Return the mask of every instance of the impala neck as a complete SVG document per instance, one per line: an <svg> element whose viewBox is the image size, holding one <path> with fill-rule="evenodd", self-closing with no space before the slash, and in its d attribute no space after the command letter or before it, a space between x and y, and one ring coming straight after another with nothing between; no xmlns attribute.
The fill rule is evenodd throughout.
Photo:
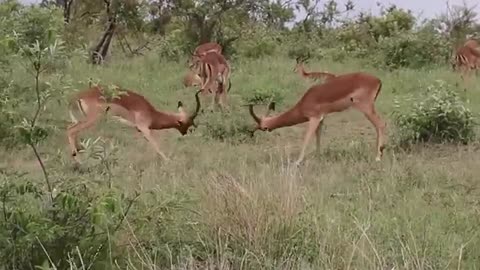
<svg viewBox="0 0 480 270"><path fill-rule="evenodd" d="M278 128L290 126L305 122L309 119L302 114L301 114L297 107L295 107L291 109L278 115L269 117L265 117L262 121L263 121L263 125L269 129L269 130L273 130Z"/></svg>
<svg viewBox="0 0 480 270"><path fill-rule="evenodd" d="M309 73L305 70L305 69L303 64L301 64L299 70L300 75L306 77L307 77L311 74Z"/></svg>
<svg viewBox="0 0 480 270"><path fill-rule="evenodd" d="M177 114L173 114L157 111L155 110L153 113L153 117L151 127L151 129L165 129L174 128L178 127L178 120L180 120L180 118Z"/></svg>

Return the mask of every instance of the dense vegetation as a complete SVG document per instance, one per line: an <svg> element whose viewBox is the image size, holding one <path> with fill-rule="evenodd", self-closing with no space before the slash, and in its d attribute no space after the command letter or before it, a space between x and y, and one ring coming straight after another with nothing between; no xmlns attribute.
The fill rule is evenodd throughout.
<svg viewBox="0 0 480 270"><path fill-rule="evenodd" d="M383 7L380 15L357 13L354 0L342 7L334 1L194 0L68 0L44 1L38 6L24 6L14 0L4 0L0 7L0 269L393 269L476 269L480 263L478 161L477 123L480 100L478 78L466 86L450 68L449 61L453 47L480 30L471 7L453 7L437 18L420 21L409 11L392 6ZM138 91L148 97L160 110L174 110L179 99L191 110L194 91L181 85L188 55L197 44L211 40L221 43L233 68L228 112L206 112L198 117L198 127L184 138L173 131L159 131L162 147L172 160L163 163L135 131L106 118L83 137L82 166L74 166L69 156L64 130L69 123L65 103L75 91L85 89L90 83L115 84ZM249 136L253 124L244 105L254 102L260 105L275 99L278 112L292 106L311 83L292 72L297 56L312 55L308 68L340 73L363 70L381 77L384 86L377 102L379 112L388 123L389 140L385 158L381 163L373 162L374 129L361 115L352 111L327 117L321 152L307 157L307 162L299 169L290 161L298 156L303 129L295 127ZM302 10L305 16L294 22L295 10Z"/></svg>

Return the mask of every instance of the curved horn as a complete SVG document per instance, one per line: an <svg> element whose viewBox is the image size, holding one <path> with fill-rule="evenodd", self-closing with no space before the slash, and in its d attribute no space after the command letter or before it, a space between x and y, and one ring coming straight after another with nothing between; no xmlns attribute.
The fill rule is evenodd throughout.
<svg viewBox="0 0 480 270"><path fill-rule="evenodd" d="M201 106L200 105L199 93L202 91L200 90L198 91L197 91L195 95L196 103L196 107L195 111L191 116L192 121L196 116L197 116Z"/></svg>
<svg viewBox="0 0 480 270"><path fill-rule="evenodd" d="M249 104L249 110L250 114L253 118L257 124L260 124L260 120L261 121L259 117L254 113L253 108L253 104Z"/></svg>
<svg viewBox="0 0 480 270"><path fill-rule="evenodd" d="M229 92L231 88L232 84L231 83L230 77L229 80L229 84L228 82L229 86L227 90L227 92Z"/></svg>

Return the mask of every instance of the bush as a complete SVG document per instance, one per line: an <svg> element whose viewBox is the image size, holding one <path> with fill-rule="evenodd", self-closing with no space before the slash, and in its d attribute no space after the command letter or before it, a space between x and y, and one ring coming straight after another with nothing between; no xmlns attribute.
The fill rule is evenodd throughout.
<svg viewBox="0 0 480 270"><path fill-rule="evenodd" d="M226 113L220 114L216 113L206 114L206 119L202 133L207 138L224 142L233 143L242 143L248 141L251 137L251 133L253 129L253 122L246 122L244 117L239 117L238 113Z"/></svg>
<svg viewBox="0 0 480 270"><path fill-rule="evenodd" d="M444 63L450 51L447 41L439 37L432 33L416 33L402 32L395 36L383 38L380 39L378 45L378 54L374 54L378 57L373 59L376 64L390 68L395 69L404 67L416 69L435 64Z"/></svg>
<svg viewBox="0 0 480 270"><path fill-rule="evenodd" d="M181 57L185 55L185 53L189 49L186 47L191 47L191 44L188 44L186 39L182 32L178 30L176 30L165 36L166 37L162 40L158 49L159 55L162 58L167 60L178 61Z"/></svg>
<svg viewBox="0 0 480 270"><path fill-rule="evenodd" d="M0 76L0 145L8 149L13 147L19 144L20 142L18 139L14 126L20 119L19 115L15 112L18 107L19 101L15 96L16 87L14 87L12 83L5 82Z"/></svg>
<svg viewBox="0 0 480 270"><path fill-rule="evenodd" d="M63 17L60 9L53 7L43 7L33 6L29 7L23 6L19 6L8 0L5 4L1 4L0 13L5 13L1 24L3 29L1 31L7 35L13 35L14 31L19 37L19 41L17 44L27 45L31 46L37 42L38 42L42 50L52 44L62 33L63 29Z"/></svg>
<svg viewBox="0 0 480 270"><path fill-rule="evenodd" d="M321 59L325 57L325 53L319 44L321 41L314 36L305 37L304 34L296 33L289 37L287 45L287 57L294 59L298 57L302 58L308 56L317 59Z"/></svg>
<svg viewBox="0 0 480 270"><path fill-rule="evenodd" d="M242 37L241 41L237 42L235 46L234 50L240 53L240 55L249 58L261 58L261 57L273 55L277 46L276 38L279 38L276 33L272 33L267 29L263 27L253 27L251 31L245 33Z"/></svg>
<svg viewBox="0 0 480 270"><path fill-rule="evenodd" d="M427 92L424 92L419 101L413 102L409 99L405 100L405 104L411 104L410 108L403 107L398 101L395 101L394 122L398 130L398 138L401 145L423 142L438 143L461 143L466 144L475 138L474 125L475 125L472 113L464 104L451 86L442 81L438 81L427 88Z"/></svg>
<svg viewBox="0 0 480 270"><path fill-rule="evenodd" d="M257 105L264 104L264 105L269 103L273 101L277 103L281 103L282 102L284 97L280 93L280 92L275 90L271 88L260 88L262 89L257 89L246 92L246 96L243 96L243 100L248 104L253 104Z"/></svg>
<svg viewBox="0 0 480 270"><path fill-rule="evenodd" d="M44 191L41 185L28 181L23 182L20 176L12 174L7 174L0 177L3 181L8 178L16 180L10 183L6 180L0 187L0 193L2 200L3 217L0 221L0 263L7 269L36 269L42 265L48 264L47 256L59 269L74 269L69 267L73 264L80 265L84 263L94 265L98 258L105 259L107 255L106 248L106 243L116 232L123 221L126 210L131 202L122 194L117 194L113 192L97 195L91 183L69 184L59 188L51 195Z"/></svg>

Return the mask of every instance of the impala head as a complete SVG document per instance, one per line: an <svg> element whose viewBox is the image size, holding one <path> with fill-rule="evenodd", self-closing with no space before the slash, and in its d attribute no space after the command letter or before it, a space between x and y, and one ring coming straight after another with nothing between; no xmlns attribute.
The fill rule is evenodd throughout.
<svg viewBox="0 0 480 270"><path fill-rule="evenodd" d="M192 71L198 73L200 68L200 63L203 56L204 58L205 54L193 54L189 60L188 64L188 68Z"/></svg>
<svg viewBox="0 0 480 270"><path fill-rule="evenodd" d="M200 109L200 101L198 96L200 92L201 91L197 91L195 95L196 103L196 108L194 112L190 114L184 111L183 104L180 100L177 106L179 111L178 116L177 124L176 128L182 135L186 135L189 129L192 125L196 128L196 125L194 121Z"/></svg>
<svg viewBox="0 0 480 270"><path fill-rule="evenodd" d="M257 116L254 111L253 109L253 105L251 103L249 106L249 110L250 114L255 121L256 123L254 130L252 131L252 135L253 137L253 133L257 130L267 131L271 131L272 129L268 125L268 119L270 112L275 110L275 102L271 102L268 107L268 110L265 116L261 117Z"/></svg>
<svg viewBox="0 0 480 270"><path fill-rule="evenodd" d="M183 79L183 83L184 87L199 86L201 85L201 79L199 75L196 72L189 70L185 75Z"/></svg>
<svg viewBox="0 0 480 270"><path fill-rule="evenodd" d="M303 67L303 64L309 61L307 60L310 58L310 54L308 53L306 56L302 57L300 57L300 56L296 58L296 64L293 70L295 72L297 72L301 70L300 68Z"/></svg>

